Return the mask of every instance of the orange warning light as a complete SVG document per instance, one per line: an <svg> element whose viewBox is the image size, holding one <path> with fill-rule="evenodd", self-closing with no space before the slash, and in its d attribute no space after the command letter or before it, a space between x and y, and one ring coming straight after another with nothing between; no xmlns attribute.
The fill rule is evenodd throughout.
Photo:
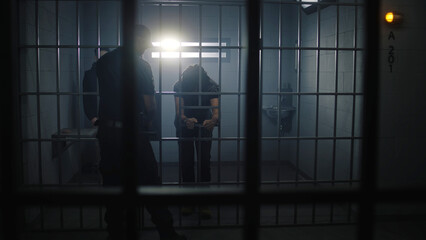
<svg viewBox="0 0 426 240"><path fill-rule="evenodd" d="M385 16L385 19L387 23L393 24L397 24L402 22L402 15L400 13L392 11L393 12L387 12Z"/></svg>
<svg viewBox="0 0 426 240"><path fill-rule="evenodd" d="M395 18L394 17L394 13L392 12L388 12L387 14L386 12L385 18L386 22L391 23L393 22Z"/></svg>

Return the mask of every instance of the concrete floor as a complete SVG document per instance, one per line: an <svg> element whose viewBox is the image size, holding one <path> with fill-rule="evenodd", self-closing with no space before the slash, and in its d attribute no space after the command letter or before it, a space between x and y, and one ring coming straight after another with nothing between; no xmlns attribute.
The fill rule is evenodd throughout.
<svg viewBox="0 0 426 240"><path fill-rule="evenodd" d="M260 228L260 240L349 240L353 240L357 239L355 225L342 225L338 226L312 226L286 227ZM413 222L406 221L402 222L382 222L377 224L376 229L375 240L422 240L426 239L426 221L417 221ZM105 232L100 232L96 231L92 232L88 231L83 232L79 231L71 232L54 232L48 233L44 232L36 233L25 233L20 236L20 240L82 240L86 239L93 240L105 240L107 236ZM181 233L185 234L189 240L238 240L243 239L242 230L237 228L216 228L212 229L191 229L177 230ZM147 230L142 232L140 239L155 240L160 239L154 230Z"/></svg>
<svg viewBox="0 0 426 240"><path fill-rule="evenodd" d="M352 224L356 215L347 204L338 205L324 204L315 206L315 212L312 204L299 204L295 212L295 205L286 205L262 205L261 210L261 217L260 240L356 240L357 225ZM43 208L43 230L42 232L40 216L27 223L24 231L20 236L19 240L105 240L107 236L103 219L104 209L100 207L69 207L57 208ZM200 220L197 213L186 217L180 216L178 206L170 206L169 208L173 215L178 231L183 233L191 240L238 240L243 239L243 232L241 226L243 219L242 209L235 206L210 206L212 213L212 220ZM381 222L376 225L376 231L375 240L426 240L426 218L414 221ZM212 181L216 181L220 175L222 181L236 181L235 177L236 167L232 166L221 166L220 173L217 167L212 166ZM177 165L166 165L162 168L163 176L163 182L176 182L178 178ZM262 181L275 181L277 174L277 168L273 165L262 167ZM75 176L75 182L95 183L99 181L98 175L92 173ZM280 179L292 180L296 177L294 169L290 166L279 168ZM159 239L158 234L151 228L141 232L141 239ZM149 227L153 227L149 215L141 211L140 224ZM27 209L27 215L34 215L40 212L39 208ZM313 215L316 223L321 225L312 226ZM305 179L301 174L298 179ZM334 225L326 225L332 221ZM218 222L224 227L218 227ZM293 223L297 218L297 224Z"/></svg>

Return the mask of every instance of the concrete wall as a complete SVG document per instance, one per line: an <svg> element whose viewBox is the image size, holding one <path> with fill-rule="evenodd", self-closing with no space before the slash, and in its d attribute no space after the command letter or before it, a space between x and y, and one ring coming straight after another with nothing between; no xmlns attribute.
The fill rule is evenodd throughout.
<svg viewBox="0 0 426 240"><path fill-rule="evenodd" d="M426 101L424 91L426 87L424 80L426 75L423 56L426 51L424 43L426 38L424 31L426 25L423 20L423 14L426 9L426 3L420 0L407 2L384 0L382 6L381 13L384 19L385 12L397 10L403 14L404 22L400 25L394 26L387 24L383 21L380 36L381 47L380 52L380 71L381 75L380 90L380 132L379 185L384 188L402 187L426 185L426 177L422 170L425 166L426 154L424 144L426 139L425 114ZM395 62L391 73L388 60L391 44L394 48ZM396 39L389 38L391 31Z"/></svg>
<svg viewBox="0 0 426 240"><path fill-rule="evenodd" d="M237 6L222 6L221 19L219 6L204 5L201 9L197 6L182 6L181 27L179 23L179 8L174 5L170 6L163 6L161 14L159 6L140 6L140 13L139 22L145 24L151 29L153 41L160 41L166 38L179 39L183 42L200 42L200 28L201 30L201 42L219 42L219 24L222 24L221 41L230 46L238 46L239 10ZM221 73L219 77L219 60L202 58L201 63L211 78L221 85L221 92L238 92L239 86L237 81L241 80L241 88L244 92L245 62L246 50L242 50L240 62L237 49L222 51L228 55L221 60ZM179 79L179 75L188 65L200 63L198 58L182 59L180 65L178 59L164 59L160 60L151 58L152 49L144 53L144 59L150 63L153 71L156 91L165 92L173 91L173 85ZM240 103L241 119L240 125L237 121L238 105L238 95L223 95L220 102L221 110L221 129L215 128L213 137L238 137L238 127L240 127L240 135L244 136L244 99L242 95ZM175 128L173 123L175 114L173 95L163 95L161 101L162 125L162 137L175 137ZM220 141L220 156L218 153L219 143L214 140L212 150L212 161L236 161L237 141ZM164 141L162 145L162 157L164 162L178 162L178 157L177 141ZM244 7L241 11L242 25L242 37L246 33ZM158 158L160 149L158 142L153 142L154 150ZM194 48L187 51L198 52L198 49ZM246 44L247 40L243 37L242 44ZM209 50L205 52L218 52L218 50ZM241 72L239 72L239 62L241 66ZM179 37L179 27L182 31Z"/></svg>
<svg viewBox="0 0 426 240"><path fill-rule="evenodd" d="M279 80L282 88L291 88L293 92L310 93L345 93L362 92L362 70L361 66L362 52L356 52L356 64L354 65L354 51L343 51L323 50L319 51L319 66L317 60L317 50L300 50L300 67L297 50L286 49L281 51L281 66L279 64L279 50L263 50L263 70L262 75L263 85L263 92L279 92ZM300 100L300 106L292 116L292 128L287 136L298 136L298 127L300 137L315 137L318 131L318 137L352 137L352 125L354 125L354 136L360 136L360 115L362 103L362 97L353 97L349 95L322 95L317 98L315 95L301 95ZM354 35L356 26L357 36L357 47L362 47L363 25L361 21L355 25L355 12L359 20L363 17L361 8L355 11L355 7L340 7L330 6L321 10L319 20L319 46L317 44L317 30L318 12L308 14L301 12L301 47L328 47L351 48L355 47ZM298 40L298 8L294 5L282 5L281 10L279 4L266 4L264 8L263 39L264 46L279 47L279 26L275 23L279 21L279 11L281 16L282 47L296 47ZM334 145L333 140L319 140L317 148L318 180L331 180L333 175L332 168L333 151L335 148L335 179L346 180L350 177L351 140L337 140ZM297 153L297 143L293 141L283 141L281 148L281 160L289 161L296 165L309 177L314 178L315 140L300 140L299 145L299 153ZM276 119L271 121L264 113L262 129L263 136L270 137L278 136ZM277 144L264 143L263 148L263 160L276 160L271 153L277 152ZM279 98L275 96L263 95L263 106L277 105ZM358 158L355 154L353 164L354 170L354 178L357 178ZM294 96L289 98L293 107L298 107L298 98ZM359 153L359 144L356 140L353 145L355 153ZM300 72L300 83L296 82ZM355 113L355 123L351 120ZM336 35L339 39L336 47ZM299 113L301 120L296 119ZM279 77L281 67L281 79ZM318 113L318 123L316 118Z"/></svg>
<svg viewBox="0 0 426 240"><path fill-rule="evenodd" d="M21 50L21 69L20 92L30 94L21 96L21 114L22 138L27 139L50 139L53 134L57 133L58 128L76 128L79 123L76 113L79 98L72 96L63 96L59 97L50 93L55 93L58 89L62 92L74 92L78 91L77 70L77 51L73 49L61 49L59 56L59 66L57 66L57 52L55 48L39 48L39 84L37 84L37 52L36 48L26 48ZM38 142L23 142L22 148L24 175L24 182L28 184L38 184L40 180L39 171L39 156L41 156L42 178L42 184L52 184L59 183L59 159L52 156L52 143L48 141L42 141L39 148ZM54 2L38 2L39 40L39 45L56 45L56 7ZM32 1L26 1L21 4L20 33L21 44L36 45L36 4ZM60 2L59 6L60 44L76 44L76 18L71 9L75 8L75 3L67 2ZM78 144L74 144L61 158L62 172L62 182L67 182L79 168L79 162L73 159L78 159L77 149ZM40 113L38 117L37 102L37 96L33 94L38 90L36 85L43 94L39 97ZM61 106L58 114L58 102ZM40 127L40 137L38 131L38 123Z"/></svg>
<svg viewBox="0 0 426 240"><path fill-rule="evenodd" d="M426 26L423 18L426 7L426 2L419 0L407 1L383 0L381 10L381 21L380 44L380 89L379 104L380 108L379 117L379 147L378 184L380 189L403 189L426 186L426 177L424 173L426 166L426 153L425 149L426 141L426 116L425 111L426 107L425 82L426 74L424 56L426 49L425 45L426 37L424 30ZM383 214L424 214L425 210L424 206L419 206L415 204L405 205L385 205L378 209ZM385 13L389 11L399 11L403 16L403 22L398 25L390 25L384 22ZM393 46L394 61L389 62L390 46ZM394 38L389 37L392 31ZM392 73L390 67L392 63Z"/></svg>
<svg viewBox="0 0 426 240"><path fill-rule="evenodd" d="M336 51L324 50L319 52L319 69L317 69L317 52L313 50L300 50L300 67L297 57L298 51L289 49L281 52L274 50L263 50L262 55L262 92L279 92L284 88L290 88L294 92L316 92L327 93L343 93L362 92L361 65L362 53L358 51L355 58L353 51L338 51L336 60ZM165 38L175 38L184 41L199 42L201 28L201 42L218 42L218 36L229 46L238 46L239 19L242 20L241 38L242 45L246 46L245 8L241 9L241 18L237 6L225 6L221 9L217 6L182 6L182 26L179 25L179 8L174 5L160 7L139 5L138 21L151 28L153 41L160 41ZM362 98L350 96L338 96L326 95L318 97L318 109L316 96L301 96L299 108L292 114L291 121L292 127L286 136L314 137L316 132L316 115L318 111L318 137L351 137L353 124L354 134L359 136L360 126L359 121ZM100 44L117 45L121 38L119 9L119 2L89 2L80 2L78 8L80 19L80 45L94 45L98 44L97 17L99 13ZM281 11L282 47L296 47L298 37L298 8L294 5L264 4L263 46L278 46L279 35L279 11ZM320 11L320 47L335 47L337 21L339 27L337 34L340 47L354 48L355 7L340 7L338 16L336 7L328 7ZM241 63L237 49L223 50L228 56L219 63L218 59L202 59L201 63L212 79L221 84L221 92L244 92L246 49L241 50ZM314 140L299 141L299 153L295 141L264 140L261 160L268 161L282 160L296 164L297 158L300 169L310 177L314 174ZM64 92L80 92L84 73L94 62L93 49L80 48L80 58L78 62L76 49L64 49L60 50L60 76L58 89ZM319 140L318 145L318 178L322 180L331 179L333 148L336 156L336 179L349 179L351 140L337 140L334 145L333 140ZM156 90L170 93L181 72L190 64L199 63L199 59L182 59L181 64L175 59L164 59L160 61L151 57L152 49L145 52L144 57L152 66ZM240 127L240 136L244 136L244 94L238 107L238 95L222 95L221 100L221 127L214 130L214 136L237 137ZM91 127L84 115L81 98L73 96L60 96L60 128ZM77 44L76 2L59 2L60 44ZM40 49L40 91L56 92L56 49ZM41 115L41 137L48 138L57 131L57 99L54 94L40 97ZM55 2L40 2L40 44L56 44ZM23 137L37 138L37 125L36 96L23 97ZM301 47L316 47L318 13L301 14ZM175 137L174 116L174 100L172 95L163 95L161 102L162 124L162 137ZM22 91L36 91L36 50L30 49L24 52L25 70L23 69ZM212 161L235 161L237 157L237 140L213 142ZM30 44L35 44L34 3L29 2L24 9L26 18L22 23L23 36L20 41ZM50 143L42 142L42 156L49 184L57 182L57 160L52 160ZM160 149L159 142L152 142L158 158L162 149L162 162L178 162L177 142L164 141ZM277 122L268 118L263 114L262 137L275 137L279 136ZM27 169L36 169L38 147L36 143L25 144ZM87 146L75 144L75 151L68 151L76 156L64 163L76 172ZM273 95L262 95L262 106L277 105L279 98ZM356 173L359 144L356 140L353 146L355 154L353 165ZM297 96L288 96L289 105L299 106ZM30 182L37 182L36 170L27 173ZM362 39L363 23L358 21L358 39ZM358 19L362 19L362 8L357 8ZM355 123L352 122L352 113L355 113ZM223 29L219 35L219 23ZM240 108L240 123L237 117ZM356 57L355 69L353 61ZM356 81L354 90L354 76Z"/></svg>

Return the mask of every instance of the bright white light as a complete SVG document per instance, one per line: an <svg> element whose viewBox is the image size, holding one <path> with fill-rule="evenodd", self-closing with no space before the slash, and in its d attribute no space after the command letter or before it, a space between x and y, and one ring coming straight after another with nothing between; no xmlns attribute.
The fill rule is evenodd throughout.
<svg viewBox="0 0 426 240"><path fill-rule="evenodd" d="M180 44L180 42L176 40L172 39L166 39L161 42L161 46L163 49L164 50L169 50L167 51L174 50L175 50L179 48Z"/></svg>
<svg viewBox="0 0 426 240"><path fill-rule="evenodd" d="M169 59L174 58L179 58L179 52L152 52L152 58L160 58L160 54L161 56L161 58L165 58ZM199 52L181 52L181 58L199 58L200 55ZM202 58L218 58L219 54L218 52L203 52L201 55ZM222 58L226 58L226 53L222 52L221 56Z"/></svg>
<svg viewBox="0 0 426 240"><path fill-rule="evenodd" d="M315 3L319 1L317 0L301 0L301 2L310 2ZM304 8L310 7L312 4L302 4L301 6Z"/></svg>
<svg viewBox="0 0 426 240"><path fill-rule="evenodd" d="M176 51L181 47L199 47L201 43L197 42L180 42L176 40L172 39L167 39L160 42L154 42L151 44L155 47L159 48L160 52L152 52L152 58L180 58L178 57L185 58L197 58L201 55L198 52ZM203 52L200 57L205 58L218 58L220 53L209 52ZM202 42L200 46L219 46L219 42ZM226 53L222 53L221 56L222 58L226 58ZM221 43L221 46L226 46L226 43ZM180 52L180 57L179 55Z"/></svg>
<svg viewBox="0 0 426 240"><path fill-rule="evenodd" d="M179 46L184 47L197 47L199 46L199 42L180 42L176 40L168 39L170 40L164 40L160 42L152 42L153 46L156 47L160 47L164 49L165 50L167 50L167 48L172 48L177 49ZM217 42L202 42L201 46L219 46L219 43ZM223 43L222 41L221 46L225 46L227 45L224 41Z"/></svg>

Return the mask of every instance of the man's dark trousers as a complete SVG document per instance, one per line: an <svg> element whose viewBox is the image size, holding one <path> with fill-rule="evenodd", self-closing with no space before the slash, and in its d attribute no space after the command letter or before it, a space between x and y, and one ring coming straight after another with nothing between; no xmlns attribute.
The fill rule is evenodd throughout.
<svg viewBox="0 0 426 240"><path fill-rule="evenodd" d="M97 137L99 140L101 156L100 171L103 178L103 185L108 187L121 185L121 175L120 162L123 158L123 149L122 128L104 126L100 125ZM145 135L139 134L137 147L138 151L137 171L138 185L160 185L161 181L158 175L158 168L152 148L148 139ZM172 237L175 233L173 226L173 219L171 214L165 206L156 206L147 205L146 207L151 216L152 221L156 226L161 238ZM105 220L107 224L107 229L110 235L114 239L121 239L125 232L125 206L106 206Z"/></svg>
<svg viewBox="0 0 426 240"><path fill-rule="evenodd" d="M211 150L212 142L209 138L213 137L212 136L212 131L200 126L197 126L193 129L188 129L184 127L181 128L181 131L177 131L176 135L184 138L178 142L179 148L180 159L182 166L182 181L188 183L195 182L196 178L195 171L195 167L194 148L195 148L198 161L200 165L198 169L198 182L210 182L211 178L210 169ZM197 139L201 137L207 139L199 140ZM192 141L191 138L195 138Z"/></svg>

